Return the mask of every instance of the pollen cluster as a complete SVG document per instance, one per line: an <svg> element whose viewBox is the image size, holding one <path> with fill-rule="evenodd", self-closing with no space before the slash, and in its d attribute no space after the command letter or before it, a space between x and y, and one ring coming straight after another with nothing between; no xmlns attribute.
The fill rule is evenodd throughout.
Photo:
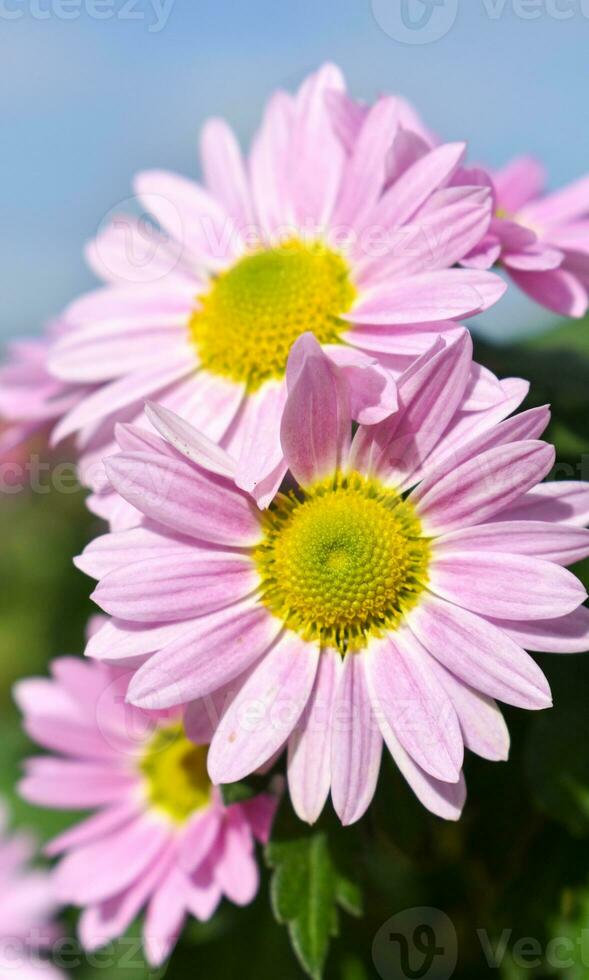
<svg viewBox="0 0 589 980"><path fill-rule="evenodd" d="M293 493L280 495L264 517L265 537L255 553L262 584L262 600L272 612L305 638L336 648L342 653L363 648L371 636L379 636L398 627L405 613L415 604L427 581L429 547L427 539L422 537L420 523L411 504L395 491L358 473L338 474L332 478L316 484L299 496Z"/></svg>
<svg viewBox="0 0 589 980"><path fill-rule="evenodd" d="M249 392L256 391L266 380L283 377L290 348L299 336L310 330L321 344L340 343L340 334L347 326L339 317L350 309L356 294L343 256L319 243L305 244L293 238L279 247L249 254L215 279L209 293L200 298L200 309L193 313L189 325L190 335L197 349L200 363L206 370L244 384Z"/></svg>
<svg viewBox="0 0 589 980"><path fill-rule="evenodd" d="M145 779L147 798L153 808L164 814L176 823L184 823L194 812L208 805L211 795L211 784L207 771L207 747L195 745L186 738L182 724L174 724L157 730L151 739L140 763L140 769Z"/></svg>

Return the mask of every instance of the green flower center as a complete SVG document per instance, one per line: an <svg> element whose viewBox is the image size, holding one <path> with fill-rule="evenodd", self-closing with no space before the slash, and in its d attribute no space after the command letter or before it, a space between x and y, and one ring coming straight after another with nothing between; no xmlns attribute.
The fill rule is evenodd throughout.
<svg viewBox="0 0 589 980"><path fill-rule="evenodd" d="M262 600L271 611L305 638L338 649L343 653L364 647L371 636L379 636L398 627L404 615L417 601L427 582L429 543L421 535L421 527L412 505L395 491L357 473L339 474L306 490L302 496L280 495L263 517L265 536L255 555L262 584Z"/></svg>
<svg viewBox="0 0 589 980"><path fill-rule="evenodd" d="M342 256L319 243L307 245L294 238L278 247L246 256L216 278L209 293L201 298L201 307L191 317L189 327L191 338L196 346L202 368L245 385L249 392L255 391L267 380L283 377L290 347L301 334L310 330L321 344L341 343L340 334L347 326L339 317L351 308L355 295L347 264Z"/></svg>
<svg viewBox="0 0 589 980"><path fill-rule="evenodd" d="M207 747L195 745L186 738L182 724L175 724L156 731L150 741L140 764L140 769L145 779L148 799L153 808L165 814L176 823L184 823L194 812L207 806L211 796L211 784L207 771Z"/></svg>

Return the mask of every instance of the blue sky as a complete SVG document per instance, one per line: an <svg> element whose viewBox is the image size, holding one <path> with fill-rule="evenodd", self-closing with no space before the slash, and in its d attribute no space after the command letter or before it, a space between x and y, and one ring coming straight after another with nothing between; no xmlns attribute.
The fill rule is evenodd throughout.
<svg viewBox="0 0 589 980"><path fill-rule="evenodd" d="M546 161L554 187L589 170L588 92L589 0L437 0L458 7L455 23L442 40L422 45L400 43L385 30L401 0L252 0L0 0L0 109L4 139L0 163L3 226L0 248L4 300L0 314L0 337L36 331L72 297L94 283L82 259L82 245L94 233L105 214L129 196L133 172L146 167L164 166L195 175L197 131L208 114L226 115L245 142L250 138L267 94L276 86L294 87L307 71L328 58L343 66L354 94L369 98L384 90L400 92L414 101L427 121L447 139L469 138L471 158L498 165L515 153L533 152ZM534 307L507 301L493 319L507 327L546 320ZM407 0L412 17L423 13L422 0ZM98 10L108 19L98 20L91 14ZM164 2L168 19L157 13Z"/></svg>

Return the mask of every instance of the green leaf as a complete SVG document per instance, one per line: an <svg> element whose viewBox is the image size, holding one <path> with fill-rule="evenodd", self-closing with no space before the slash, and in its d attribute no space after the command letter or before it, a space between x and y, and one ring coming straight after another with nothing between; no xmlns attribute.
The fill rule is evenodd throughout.
<svg viewBox="0 0 589 980"><path fill-rule="evenodd" d="M227 806L245 801L252 798L256 792L247 782L243 781L229 784L222 784L220 788L224 804Z"/></svg>
<svg viewBox="0 0 589 980"><path fill-rule="evenodd" d="M359 887L349 878L336 860L335 835L350 833L341 829L329 834L325 828L308 828L298 822L293 829L283 831L277 823L273 837L266 850L267 863L274 871L271 887L271 899L274 915L278 922L287 926L292 946L302 967L313 980L321 980L331 938L338 934L339 922L339 906L351 915L361 915L362 905Z"/></svg>

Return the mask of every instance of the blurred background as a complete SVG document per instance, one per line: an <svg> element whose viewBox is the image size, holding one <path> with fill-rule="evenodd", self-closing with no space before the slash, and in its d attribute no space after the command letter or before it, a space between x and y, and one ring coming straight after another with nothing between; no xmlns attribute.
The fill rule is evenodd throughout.
<svg viewBox="0 0 589 980"><path fill-rule="evenodd" d="M294 88L305 74L327 58L341 64L354 95L370 99L382 91L399 92L414 102L428 124L447 140L469 139L471 159L495 167L519 153L533 153L545 162L553 188L589 171L588 81L589 3L585 0L296 0L291 4L237 0L0 0L0 108L4 138L0 166L2 208L0 341L39 330L70 299L95 283L83 262L82 248L111 210L125 207L136 170L160 166L196 175L198 129L209 114L226 116L246 145L256 127L264 101L275 86ZM508 711L515 747L506 766L469 760L467 771L471 800L459 826L442 825L416 803L386 760L375 807L347 840L364 891L365 917L345 919L326 974L346 980L397 979L384 955L379 930L391 915L418 905L445 911L458 935L458 978L562 977L583 980L589 976L589 673L583 658L541 658L555 691L556 710L535 718ZM10 687L19 676L44 671L52 655L81 651L91 584L72 568L71 558L101 526L86 513L81 492L5 494L0 503L0 791L11 800L15 822L33 827L43 840L66 824L69 816L42 813L19 802L12 790L22 758L29 750L11 704ZM550 401L555 412L551 431L560 457L556 477L589 479L589 323L560 324L514 291L479 324L479 357L502 375L526 375L534 384L530 405ZM225 907L211 925L192 925L167 970L172 977L302 977L282 929L273 922L266 886L246 911ZM77 977L148 976L140 957L124 965L117 953L107 964L73 963ZM480 929L494 950L509 931L500 965L491 963ZM531 938L541 950L527 959L515 952L517 940ZM446 980L451 974L435 967L423 977ZM46 459L45 446L32 447Z"/></svg>

